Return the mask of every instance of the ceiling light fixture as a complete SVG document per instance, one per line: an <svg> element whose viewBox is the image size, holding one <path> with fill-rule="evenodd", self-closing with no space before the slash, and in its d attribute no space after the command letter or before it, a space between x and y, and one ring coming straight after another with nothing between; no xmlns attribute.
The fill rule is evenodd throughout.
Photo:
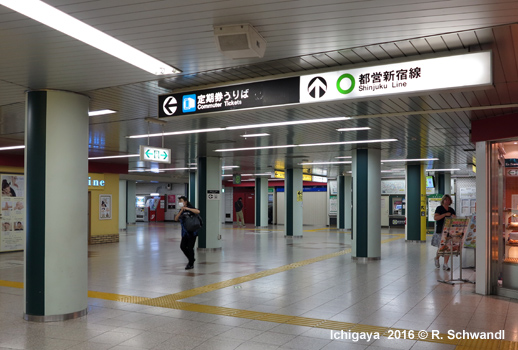
<svg viewBox="0 0 518 350"><path fill-rule="evenodd" d="M372 143L391 142L398 141L398 139L379 139L377 140L367 140L347 141L335 142L321 143L307 144L303 144L297 145L300 147L304 147L323 146L334 145L353 144Z"/></svg>
<svg viewBox="0 0 518 350"><path fill-rule="evenodd" d="M437 158L423 158L419 159L394 159L386 160L382 160L380 161L384 163L387 162L404 162L421 161L431 161L440 160Z"/></svg>
<svg viewBox="0 0 518 350"><path fill-rule="evenodd" d="M196 167L192 167L188 168L189 167L185 167L181 168L163 168L159 170L162 171L178 171L193 170L197 170L197 168Z"/></svg>
<svg viewBox="0 0 518 350"><path fill-rule="evenodd" d="M214 151L216 152L226 152L237 151L256 150L269 149L288 148L292 148L297 146L295 145L282 145L278 146L273 146L253 147L244 148L224 149L218 149Z"/></svg>
<svg viewBox="0 0 518 350"><path fill-rule="evenodd" d="M310 162L298 163L298 165L320 165L337 164L350 164L353 162L351 161L335 161L333 162Z"/></svg>
<svg viewBox="0 0 518 350"><path fill-rule="evenodd" d="M171 132L162 133L148 134L144 134L127 136L127 138L135 139L138 138L158 137L165 136L181 135L190 134L221 131L226 130L223 128L211 128L207 129L202 129L190 130Z"/></svg>
<svg viewBox="0 0 518 350"><path fill-rule="evenodd" d="M123 155L109 156L91 157L87 158L90 160L108 159L124 158L139 157L141 156L138 154L131 154L129 155Z"/></svg>
<svg viewBox="0 0 518 350"><path fill-rule="evenodd" d="M350 117L334 117L330 118L312 119L305 120L289 121L269 123L234 126L227 127L224 129L231 130L243 129L254 128L267 127L276 126L295 125L315 123L320 123L337 121L341 121L351 119Z"/></svg>
<svg viewBox="0 0 518 350"><path fill-rule="evenodd" d="M266 133L258 133L256 134L248 134L240 135L240 137L246 138L259 137L270 136L270 134Z"/></svg>
<svg viewBox="0 0 518 350"><path fill-rule="evenodd" d="M289 121L272 123L258 124L247 125L233 126L222 128L214 128L193 130L189 130L163 133L147 134L136 135L126 136L126 138L144 138L153 137L170 136L188 134L209 132L229 130L247 129L254 128L269 127L289 125L295 125L315 123L321 123L337 121L341 121L351 119L350 117L332 117L334 118L329 118L313 119L305 120ZM249 135L245 136L241 135L243 137L253 137Z"/></svg>
<svg viewBox="0 0 518 350"><path fill-rule="evenodd" d="M334 158L338 159L350 159L353 157L351 156L339 156Z"/></svg>
<svg viewBox="0 0 518 350"><path fill-rule="evenodd" d="M0 4L61 32L133 65L150 73L156 75L163 75L167 74L180 73L179 70L150 56L79 20L39 0L27 0L23 1L15 0L0 0Z"/></svg>
<svg viewBox="0 0 518 350"><path fill-rule="evenodd" d="M372 143L391 142L398 141L398 139L380 139L378 140L369 140L347 141L340 142L318 143L311 144L289 145L270 146L256 147L243 148L223 149L218 149L214 152L225 152L238 151L253 150L268 149L285 148L302 147L325 146L332 145L353 144Z"/></svg>
<svg viewBox="0 0 518 350"><path fill-rule="evenodd" d="M23 145L19 145L21 146L14 146L0 147L0 151L11 150L19 149L23 149L26 147Z"/></svg>
<svg viewBox="0 0 518 350"><path fill-rule="evenodd" d="M240 166L232 165L234 166L223 166L222 169L231 169L240 168Z"/></svg>
<svg viewBox="0 0 518 350"><path fill-rule="evenodd" d="M116 111L108 109L103 109L105 110L89 111L88 114L90 117L95 116L105 115L110 114L116 113Z"/></svg>
<svg viewBox="0 0 518 350"><path fill-rule="evenodd" d="M452 169L427 169L424 171L429 172L446 171L459 171L462 169L454 168Z"/></svg>
<svg viewBox="0 0 518 350"><path fill-rule="evenodd" d="M353 127L349 128L343 128L335 129L340 132L347 131L356 131L365 130L369 130L372 128L368 127Z"/></svg>

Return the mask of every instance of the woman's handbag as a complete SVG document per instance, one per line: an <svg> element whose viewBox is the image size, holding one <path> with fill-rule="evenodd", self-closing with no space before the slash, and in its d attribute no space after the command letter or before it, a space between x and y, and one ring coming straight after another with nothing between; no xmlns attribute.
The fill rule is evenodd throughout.
<svg viewBox="0 0 518 350"><path fill-rule="evenodd" d="M193 214L192 212L188 212L187 214L186 212L184 219L183 218L183 223L185 230L189 233L194 233L200 229L203 225L203 222L201 217L197 214Z"/></svg>

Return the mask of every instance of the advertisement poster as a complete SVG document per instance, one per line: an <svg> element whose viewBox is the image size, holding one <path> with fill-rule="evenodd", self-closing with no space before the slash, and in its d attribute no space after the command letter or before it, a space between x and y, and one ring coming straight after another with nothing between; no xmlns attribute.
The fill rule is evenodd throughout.
<svg viewBox="0 0 518 350"><path fill-rule="evenodd" d="M6 251L23 250L24 246L26 218L25 217L25 184L23 175L7 175L3 174L0 178L2 182L1 207L1 214L2 227L0 233L0 251L4 252Z"/></svg>
<svg viewBox="0 0 518 350"><path fill-rule="evenodd" d="M435 221L434 218L435 212L437 208L438 207L442 204L441 203L442 198L429 198L428 201L428 221L432 221L431 222Z"/></svg>
<svg viewBox="0 0 518 350"><path fill-rule="evenodd" d="M168 209L175 209L176 203L176 195L168 195L167 197Z"/></svg>
<svg viewBox="0 0 518 350"><path fill-rule="evenodd" d="M465 235L467 231L470 220L470 218L466 218L460 217L454 218L447 217L445 220L441 240L439 247L439 252L445 254L450 254L450 248L453 252L453 254L458 254L463 243Z"/></svg>
<svg viewBox="0 0 518 350"><path fill-rule="evenodd" d="M112 219L112 195L108 194L102 194L104 195L99 195L99 219L102 220L107 220Z"/></svg>
<svg viewBox="0 0 518 350"><path fill-rule="evenodd" d="M472 215L470 220L466 235L464 246L464 247L469 248L476 248L476 215Z"/></svg>

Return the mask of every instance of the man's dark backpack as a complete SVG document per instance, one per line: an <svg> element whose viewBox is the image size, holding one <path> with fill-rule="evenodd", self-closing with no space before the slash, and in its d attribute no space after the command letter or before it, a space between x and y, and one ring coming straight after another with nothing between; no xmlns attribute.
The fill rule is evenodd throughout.
<svg viewBox="0 0 518 350"><path fill-rule="evenodd" d="M194 214L190 212L186 212L184 215L183 223L184 227L188 233L193 233L197 231L203 226L203 222L201 216L197 214Z"/></svg>

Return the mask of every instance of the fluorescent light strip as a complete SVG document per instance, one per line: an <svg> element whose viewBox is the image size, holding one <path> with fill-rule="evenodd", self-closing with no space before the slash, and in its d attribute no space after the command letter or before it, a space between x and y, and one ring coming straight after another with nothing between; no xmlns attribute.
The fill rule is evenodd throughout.
<svg viewBox="0 0 518 350"><path fill-rule="evenodd" d="M349 141L340 142L320 143L311 144L289 145L272 146L256 147L243 148L225 149L220 149L214 151L216 152L222 152L239 151L254 150L267 149L286 148L301 147L324 146L330 145L353 144L373 143L384 142L389 142L398 141L398 139L382 139L378 140L371 140Z"/></svg>
<svg viewBox="0 0 518 350"><path fill-rule="evenodd" d="M234 175L232 174L226 174L222 175L222 177L231 177Z"/></svg>
<svg viewBox="0 0 518 350"><path fill-rule="evenodd" d="M335 129L340 132L347 131L356 131L365 130L369 130L372 128L368 127L353 127L349 128L343 128Z"/></svg>
<svg viewBox="0 0 518 350"><path fill-rule="evenodd" d="M111 114L116 113L116 111L108 109L104 109L104 110L91 111L87 114L91 117L91 116L95 116Z"/></svg>
<svg viewBox="0 0 518 350"><path fill-rule="evenodd" d="M456 168L454 169L427 169L424 171L429 172L446 171L460 171L461 169Z"/></svg>
<svg viewBox="0 0 518 350"><path fill-rule="evenodd" d="M353 144L371 143L386 142L390 142L399 141L396 139L379 139L377 140L369 140L349 141L336 142L322 143L307 144L303 144L297 145L300 147L324 146L332 145Z"/></svg>
<svg viewBox="0 0 518 350"><path fill-rule="evenodd" d="M23 145L19 145L21 146L14 146L0 147L0 151L8 150L23 149L26 147Z"/></svg>
<svg viewBox="0 0 518 350"><path fill-rule="evenodd" d="M335 162L312 162L298 163L298 165L316 165L333 164L350 164L353 162L351 161L337 161Z"/></svg>
<svg viewBox="0 0 518 350"><path fill-rule="evenodd" d="M137 169L133 170L128 170L128 172L148 172L159 173L164 171L161 169Z"/></svg>
<svg viewBox="0 0 518 350"><path fill-rule="evenodd" d="M176 171L193 170L197 170L197 168L195 167L188 168L184 167L185 168L163 168L159 170L162 171Z"/></svg>
<svg viewBox="0 0 518 350"><path fill-rule="evenodd" d="M431 161L440 160L437 158L423 158L421 159L395 159L385 160L381 160L382 163L389 162L403 162L420 161Z"/></svg>
<svg viewBox="0 0 518 350"><path fill-rule="evenodd" d="M327 118L304 120L290 121L273 123L257 124L236 126L232 126L223 128L214 128L182 131L174 132L147 134L135 135L127 136L127 138L142 138L153 137L170 136L188 134L209 132L229 130L256 128L277 126L290 125L295 125L315 123L321 123L328 122L346 120L351 118L348 117L335 117L331 118ZM251 137L250 135L246 136L241 135L244 137Z"/></svg>
<svg viewBox="0 0 518 350"><path fill-rule="evenodd" d="M351 156L339 156L334 158L338 159L350 159L353 157Z"/></svg>
<svg viewBox="0 0 518 350"><path fill-rule="evenodd" d="M135 66L152 74L159 75L180 73L179 70L164 63L118 40L83 22L39 0L0 0L0 4L61 32L96 48Z"/></svg>
<svg viewBox="0 0 518 350"><path fill-rule="evenodd" d="M298 147L295 145L283 145L279 146L272 146L254 147L244 148L224 149L220 149L214 151L216 152L221 152L240 151L253 150L272 149L285 148L289 148Z"/></svg>
<svg viewBox="0 0 518 350"><path fill-rule="evenodd" d="M125 158L137 157L141 157L140 156L139 154L132 154L128 155L124 155L110 156L92 157L87 158L90 160L107 159Z"/></svg>
<svg viewBox="0 0 518 350"><path fill-rule="evenodd" d="M233 165L235 166L223 166L222 169L229 169L240 168L240 166Z"/></svg>
<svg viewBox="0 0 518 350"><path fill-rule="evenodd" d="M210 132L222 131L226 129L224 128L211 128L207 129L202 129L190 130L171 132L162 133L148 134L143 134L137 135L127 136L127 138L133 138L131 139L138 138L157 137L166 136L183 135L188 134L192 134Z"/></svg>
<svg viewBox="0 0 518 350"><path fill-rule="evenodd" d="M246 138L259 137L270 136L270 134L266 133L259 133L257 134L250 134L240 135L241 137Z"/></svg>
<svg viewBox="0 0 518 350"><path fill-rule="evenodd" d="M305 120L290 121L258 124L247 125L237 126L232 126L224 128L230 130L245 129L252 128L267 127L276 126L295 125L315 123L331 122L336 121L341 121L346 120L352 118L346 117L334 117L332 118L311 119Z"/></svg>
<svg viewBox="0 0 518 350"><path fill-rule="evenodd" d="M381 170L381 173L394 173L403 172L406 170L404 169L395 169L393 170Z"/></svg>

